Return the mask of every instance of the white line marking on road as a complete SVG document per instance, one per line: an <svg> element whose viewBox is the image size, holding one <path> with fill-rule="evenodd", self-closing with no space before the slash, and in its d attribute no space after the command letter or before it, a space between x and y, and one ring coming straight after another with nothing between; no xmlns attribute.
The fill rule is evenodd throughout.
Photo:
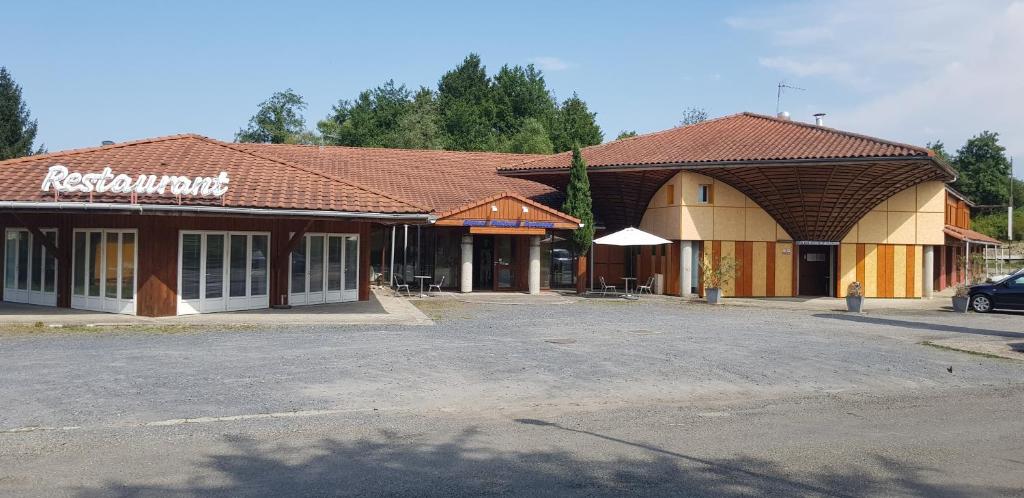
<svg viewBox="0 0 1024 498"><path fill-rule="evenodd" d="M306 410L283 412L237 415L171 419L167 420L147 422L140 425L149 427L164 426L173 426L186 424L199 423L225 422L229 421L271 419L282 418L307 417L348 413L365 412L373 411L373 409L330 409L326 410Z"/></svg>
<svg viewBox="0 0 1024 498"><path fill-rule="evenodd" d="M0 430L0 433L23 433L41 431L68 431L82 428L78 426L48 427L44 426L29 426L27 427L22 427L3 430Z"/></svg>
<svg viewBox="0 0 1024 498"><path fill-rule="evenodd" d="M223 416L214 416L172 419L132 424L138 427L162 427L201 423L227 422L231 421L288 418L321 416L374 411L373 407L361 409L336 409L314 410L299 410L295 411ZM81 429L81 426L48 427L44 426L29 426L9 429L0 429L0 434L10 434L27 433L41 431L68 431ZM113 427L125 427L123 424Z"/></svg>

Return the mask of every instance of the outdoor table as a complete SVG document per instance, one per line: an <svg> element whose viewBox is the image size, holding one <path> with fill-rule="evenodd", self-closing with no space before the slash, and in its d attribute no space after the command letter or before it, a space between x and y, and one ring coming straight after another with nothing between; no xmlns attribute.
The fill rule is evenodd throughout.
<svg viewBox="0 0 1024 498"><path fill-rule="evenodd" d="M636 280L636 278L634 277L622 277L622 278L625 282L625 293L623 296L624 298L628 298L630 299L636 297L629 293L629 286L630 280Z"/></svg>
<svg viewBox="0 0 1024 498"><path fill-rule="evenodd" d="M420 286L420 292L418 296L419 297L423 298L425 297L429 297L423 292L424 281L433 277L429 276L425 276L422 275L418 276L414 276L414 278L418 279L420 283L419 288Z"/></svg>

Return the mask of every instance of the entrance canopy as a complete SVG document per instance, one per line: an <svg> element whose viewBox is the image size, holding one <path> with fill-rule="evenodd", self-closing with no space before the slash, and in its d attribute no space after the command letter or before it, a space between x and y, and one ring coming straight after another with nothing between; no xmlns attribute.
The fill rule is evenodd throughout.
<svg viewBox="0 0 1024 498"><path fill-rule="evenodd" d="M886 199L906 189L927 181L953 181L954 171L928 149L892 142L815 125L748 113L742 113L696 124L584 148L582 154L587 163L595 214L610 229L639 225L653 195L680 171L690 171L716 179L743 193L770 214L794 240L839 242L863 216ZM568 181L571 153L564 153L526 161L500 170L503 174L541 182L564 190Z"/></svg>
<svg viewBox="0 0 1024 498"><path fill-rule="evenodd" d="M662 238L635 228L630 227L596 239L592 243L602 245L629 246L645 246L671 244L671 241Z"/></svg>
<svg viewBox="0 0 1024 498"><path fill-rule="evenodd" d="M511 235L544 235L548 229L574 230L580 228L580 220L518 194L511 192L504 192L499 194L480 199L439 214L435 222L436 226L468 227L470 234Z"/></svg>

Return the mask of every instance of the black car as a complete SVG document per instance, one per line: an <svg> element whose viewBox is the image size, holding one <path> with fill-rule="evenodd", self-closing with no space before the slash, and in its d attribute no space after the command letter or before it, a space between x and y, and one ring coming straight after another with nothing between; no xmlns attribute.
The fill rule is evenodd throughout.
<svg viewBox="0 0 1024 498"><path fill-rule="evenodd" d="M1024 309L1024 270L1021 270L998 282L986 284L975 285L970 287L970 306L973 311L981 313L986 313L995 309Z"/></svg>

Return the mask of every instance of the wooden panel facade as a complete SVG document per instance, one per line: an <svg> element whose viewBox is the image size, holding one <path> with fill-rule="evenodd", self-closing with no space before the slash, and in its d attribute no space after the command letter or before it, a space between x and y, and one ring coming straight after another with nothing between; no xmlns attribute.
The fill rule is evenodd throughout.
<svg viewBox="0 0 1024 498"><path fill-rule="evenodd" d="M71 307L71 252L74 229L136 229L138 233L138 257L136 301L136 314L143 316L169 316L177 313L177 295L179 230L243 231L270 232L270 282L268 291L271 305L286 304L288 280L287 258L280 257L292 233L300 231L359 234L360 260L358 291L359 300L369 300L369 237L371 222L326 220L311 220L291 218L187 216L172 215L88 214L66 214L1 214L0 222L1 227L21 227L27 224L42 228L57 228L60 258L68 263L58 263L57 301L58 307Z"/></svg>
<svg viewBox="0 0 1024 498"><path fill-rule="evenodd" d="M487 228L498 227L491 225L497 222L503 222L502 228L520 230L534 228L579 229L579 221L554 209L514 194L503 194L498 196L480 200L474 203L439 215L435 223L439 226L466 226L468 222L484 222ZM531 223L544 224L545 227L527 226ZM503 226L510 223L518 223L526 226Z"/></svg>
<svg viewBox="0 0 1024 498"><path fill-rule="evenodd" d="M947 225L954 226L959 228L970 229L970 205L965 201L947 190L946 195L945 224Z"/></svg>

